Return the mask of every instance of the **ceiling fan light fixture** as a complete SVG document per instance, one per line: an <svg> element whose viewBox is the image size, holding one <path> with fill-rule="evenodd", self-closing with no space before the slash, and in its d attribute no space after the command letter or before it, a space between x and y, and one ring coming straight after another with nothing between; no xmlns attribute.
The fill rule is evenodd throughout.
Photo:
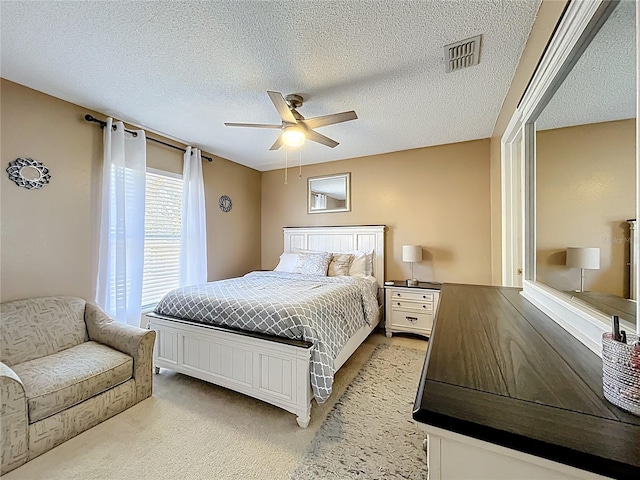
<svg viewBox="0 0 640 480"><path fill-rule="evenodd" d="M332 148L339 146L338 142L315 131L313 129L357 119L358 117L354 110L305 119L296 109L302 105L303 99L300 95L290 94L285 98L280 92L266 91L283 122L279 124L229 123L225 122L225 126L276 129L281 129L281 133L269 150L275 151L281 148L283 144L288 147L301 147L307 139L313 142Z"/></svg>
<svg viewBox="0 0 640 480"><path fill-rule="evenodd" d="M282 136L282 141L286 146L293 147L299 147L303 145L306 139L305 133L303 129L299 127L294 125L295 126L288 126L283 129Z"/></svg>

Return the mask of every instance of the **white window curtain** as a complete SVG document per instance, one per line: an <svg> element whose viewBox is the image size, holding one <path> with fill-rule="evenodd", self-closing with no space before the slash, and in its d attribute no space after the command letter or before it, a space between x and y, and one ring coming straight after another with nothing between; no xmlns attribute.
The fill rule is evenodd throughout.
<svg viewBox="0 0 640 480"><path fill-rule="evenodd" d="M181 240L180 249L180 273L179 278L180 286L207 283L207 257L205 200L201 153L199 149L187 147L184 156Z"/></svg>
<svg viewBox="0 0 640 480"><path fill-rule="evenodd" d="M326 209L327 207L327 196L323 194L313 194L314 200L314 204L312 208L313 209Z"/></svg>
<svg viewBox="0 0 640 480"><path fill-rule="evenodd" d="M137 130L135 135L126 133L122 122L113 122L112 118L108 118L104 131L104 158L102 184L99 258L96 297L96 302L110 315L119 322L136 326L140 326L144 244L146 149L145 131Z"/></svg>

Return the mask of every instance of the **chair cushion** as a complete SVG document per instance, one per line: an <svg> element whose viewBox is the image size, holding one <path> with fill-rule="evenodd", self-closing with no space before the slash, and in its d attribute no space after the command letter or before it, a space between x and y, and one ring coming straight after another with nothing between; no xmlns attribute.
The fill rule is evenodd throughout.
<svg viewBox="0 0 640 480"><path fill-rule="evenodd" d="M89 341L54 354L12 366L12 368L23 382L27 399L30 424L57 413L111 388L132 378L133 370L133 358L125 354L100 343Z"/></svg>
<svg viewBox="0 0 640 480"><path fill-rule="evenodd" d="M45 356L53 354L80 344L89 340L85 322L84 323L85 300L75 297L57 296L59 297L41 297L2 303L0 307L0 343L2 347L0 351L0 361L11 367L15 365Z"/></svg>

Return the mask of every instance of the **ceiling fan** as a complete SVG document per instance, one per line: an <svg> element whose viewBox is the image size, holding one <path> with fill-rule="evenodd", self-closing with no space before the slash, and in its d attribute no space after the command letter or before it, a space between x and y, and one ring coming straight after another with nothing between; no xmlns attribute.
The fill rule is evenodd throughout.
<svg viewBox="0 0 640 480"><path fill-rule="evenodd" d="M334 148L340 143L316 132L312 129L357 119L355 111L349 111L306 119L296 110L303 105L303 98L299 95L291 94L284 97L280 92L266 91L283 121L279 124L224 123L226 126L260 128L282 129L282 133L269 150L278 150L283 144L292 147L301 146L306 139Z"/></svg>

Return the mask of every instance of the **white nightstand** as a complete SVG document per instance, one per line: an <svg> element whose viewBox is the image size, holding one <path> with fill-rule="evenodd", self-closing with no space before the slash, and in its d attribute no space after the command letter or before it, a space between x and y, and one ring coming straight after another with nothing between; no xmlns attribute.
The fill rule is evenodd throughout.
<svg viewBox="0 0 640 480"><path fill-rule="evenodd" d="M385 285L385 322L386 336L391 337L394 332L406 332L430 337L433 322L438 304L440 292L440 284L421 282L416 286L407 287L406 281L394 281L393 285Z"/></svg>

